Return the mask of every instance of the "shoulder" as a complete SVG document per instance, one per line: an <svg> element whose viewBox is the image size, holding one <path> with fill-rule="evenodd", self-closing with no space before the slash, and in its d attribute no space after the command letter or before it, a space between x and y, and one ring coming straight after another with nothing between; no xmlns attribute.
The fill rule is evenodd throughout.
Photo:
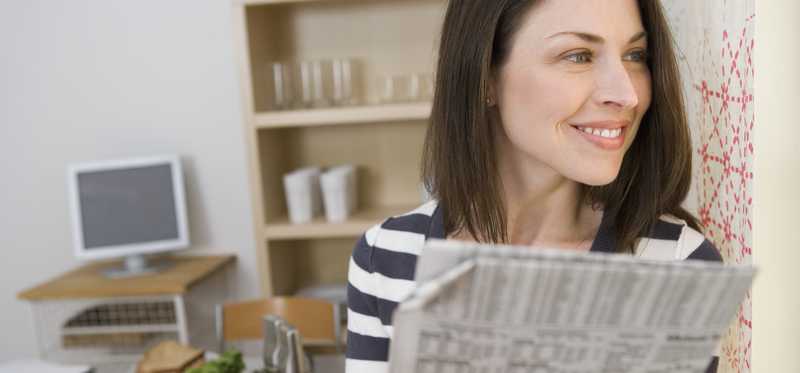
<svg viewBox="0 0 800 373"><path fill-rule="evenodd" d="M651 233L640 241L640 255L644 258L682 260L686 259L722 262L722 258L717 248L700 232L692 228L683 220L671 215L662 215Z"/></svg>
<svg viewBox="0 0 800 373"><path fill-rule="evenodd" d="M702 233L684 224L680 240L682 257L686 259L700 260L722 262L723 260L719 251Z"/></svg>
<svg viewBox="0 0 800 373"><path fill-rule="evenodd" d="M437 200L431 200L412 210L399 215L389 217L378 225L378 234L386 231L393 232L399 232L427 236L431 228L434 213L438 205Z"/></svg>
<svg viewBox="0 0 800 373"><path fill-rule="evenodd" d="M432 218L438 204L437 201L430 201L418 207L405 213L389 217L368 229L357 243L353 253L354 258L372 271L380 273L391 278L412 280L416 266L416 259L423 247L431 228Z"/></svg>

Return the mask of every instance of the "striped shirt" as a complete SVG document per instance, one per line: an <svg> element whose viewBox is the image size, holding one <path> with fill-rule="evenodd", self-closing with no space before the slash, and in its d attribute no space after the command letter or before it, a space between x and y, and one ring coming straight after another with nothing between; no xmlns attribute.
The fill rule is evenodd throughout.
<svg viewBox="0 0 800 373"><path fill-rule="evenodd" d="M346 358L346 373L375 373L388 372L389 344L393 334L392 319L393 312L400 302L413 291L416 285L414 279L417 258L426 240L430 238L445 239L442 212L435 201L431 201L404 215L392 217L369 229L360 239L354 249L349 263L348 280L348 332ZM651 233L638 241L636 253L642 258L660 260L672 260L695 259L715 261L723 261L716 249L702 234L689 227L684 221L671 216L662 216ZM590 250L594 252L616 252L612 221L604 216Z"/></svg>

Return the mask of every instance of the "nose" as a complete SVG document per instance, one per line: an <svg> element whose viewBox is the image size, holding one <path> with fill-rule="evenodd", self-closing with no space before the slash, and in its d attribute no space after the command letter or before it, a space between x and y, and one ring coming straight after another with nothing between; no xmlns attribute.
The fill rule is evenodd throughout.
<svg viewBox="0 0 800 373"><path fill-rule="evenodd" d="M597 85L595 93L596 101L603 106L611 106L620 109L629 109L635 107L638 103L638 95L629 71L625 67L622 61L613 61L605 64L598 69Z"/></svg>

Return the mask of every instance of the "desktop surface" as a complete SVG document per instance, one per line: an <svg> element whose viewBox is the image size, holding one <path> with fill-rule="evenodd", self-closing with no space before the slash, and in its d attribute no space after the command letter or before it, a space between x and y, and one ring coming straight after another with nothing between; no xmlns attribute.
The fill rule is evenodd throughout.
<svg viewBox="0 0 800 373"><path fill-rule="evenodd" d="M90 263L18 294L18 298L31 301L39 300L93 298L131 296L144 296L178 294L185 294L191 286L227 264L232 262L237 258L233 255L222 255L218 256L174 256L152 259L156 264L160 260L167 260L172 262L172 266L161 272L139 276L114 279L107 278L103 273L106 269L120 265L120 261L105 261Z"/></svg>

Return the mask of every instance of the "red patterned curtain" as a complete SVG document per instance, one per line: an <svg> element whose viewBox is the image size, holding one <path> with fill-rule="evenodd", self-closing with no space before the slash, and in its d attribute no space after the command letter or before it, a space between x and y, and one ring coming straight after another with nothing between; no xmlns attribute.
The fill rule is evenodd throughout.
<svg viewBox="0 0 800 373"><path fill-rule="evenodd" d="M755 8L754 0L701 1L677 0L662 0L671 22L677 45L689 120L692 130L694 150L693 189L685 205L700 218L706 236L716 245L727 263L752 263L753 130L754 126L753 83L754 77L753 64ZM752 318L751 297L750 293L740 307L737 318L733 320L721 347L719 372L750 372Z"/></svg>

